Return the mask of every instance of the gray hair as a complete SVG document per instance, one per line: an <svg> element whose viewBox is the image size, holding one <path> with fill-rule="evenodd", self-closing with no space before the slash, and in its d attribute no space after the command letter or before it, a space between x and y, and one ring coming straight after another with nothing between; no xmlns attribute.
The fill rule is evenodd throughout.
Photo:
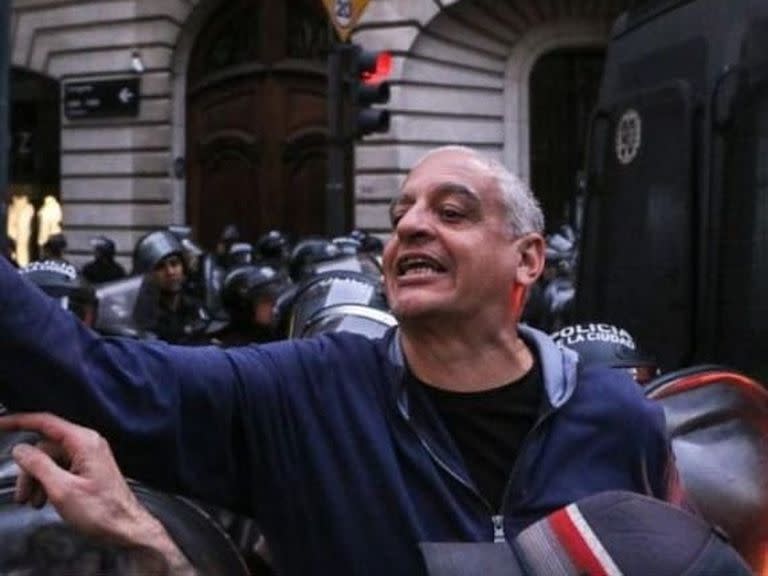
<svg viewBox="0 0 768 576"><path fill-rule="evenodd" d="M455 145L446 145L434 149L428 152L417 161L413 168L418 166L431 156L444 152L461 152L467 154L480 163L488 170L490 176L496 180L507 215L507 220L512 233L516 235L531 233L538 233L543 234L545 225L543 213L539 202L528 185L506 168L502 163L467 146Z"/></svg>

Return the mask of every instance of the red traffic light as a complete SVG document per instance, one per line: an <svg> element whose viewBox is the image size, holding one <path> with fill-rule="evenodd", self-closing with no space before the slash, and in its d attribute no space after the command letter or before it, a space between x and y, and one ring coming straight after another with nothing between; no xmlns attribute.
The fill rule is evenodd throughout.
<svg viewBox="0 0 768 576"><path fill-rule="evenodd" d="M376 54L375 65L369 70L362 72L361 77L364 84L374 84L379 83L386 79L390 75L392 68L392 57L390 52L383 51Z"/></svg>

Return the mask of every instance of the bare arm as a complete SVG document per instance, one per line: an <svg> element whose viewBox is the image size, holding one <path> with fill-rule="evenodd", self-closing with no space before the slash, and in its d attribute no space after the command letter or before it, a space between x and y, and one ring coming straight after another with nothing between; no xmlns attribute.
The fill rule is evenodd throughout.
<svg viewBox="0 0 768 576"><path fill-rule="evenodd" d="M17 482L15 498L18 503L40 507L48 500L63 519L83 533L121 546L145 548L159 553L164 559L172 576L193 576L196 571L175 544L160 522L143 507L128 486L115 461L108 443L95 431L71 423L50 414L37 413L12 415L0 418L0 430L34 430L45 438L36 446L20 444L13 449L13 456L22 471Z"/></svg>

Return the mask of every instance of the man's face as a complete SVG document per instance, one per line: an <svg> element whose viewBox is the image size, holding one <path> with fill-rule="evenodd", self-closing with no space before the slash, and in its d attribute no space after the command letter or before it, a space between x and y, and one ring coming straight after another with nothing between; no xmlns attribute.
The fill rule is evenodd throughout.
<svg viewBox="0 0 768 576"><path fill-rule="evenodd" d="M394 232L384 251L383 266L389 303L396 317L403 323L411 319L438 316L442 318L469 319L479 315L491 318L505 314L509 307L510 291L516 280L516 271L520 262L518 244L507 224L503 202L495 180L489 175L480 160L460 151L443 151L430 156L413 170L404 184L400 195L393 204L391 213Z"/></svg>
<svg viewBox="0 0 768 576"><path fill-rule="evenodd" d="M175 253L161 260L155 267L152 272L153 280L160 291L166 293L176 293L181 291L185 277L183 263L180 256Z"/></svg>
<svg viewBox="0 0 768 576"><path fill-rule="evenodd" d="M271 326L274 316L275 297L268 294L260 295L253 304L252 309L253 314L252 319L253 324L257 326L266 327Z"/></svg>

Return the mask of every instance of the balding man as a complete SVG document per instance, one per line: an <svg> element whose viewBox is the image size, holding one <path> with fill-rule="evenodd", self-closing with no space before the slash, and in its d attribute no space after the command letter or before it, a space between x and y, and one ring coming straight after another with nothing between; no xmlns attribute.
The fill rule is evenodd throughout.
<svg viewBox="0 0 768 576"><path fill-rule="evenodd" d="M542 211L528 188L500 164L468 148L446 147L427 154L410 172L391 208L393 231L382 258L387 294L399 325L378 341L344 333L228 350L102 339L59 311L54 304L25 284L7 263L0 264L0 323L4 337L0 342L0 400L17 411L48 410L99 430L110 442L124 473L156 486L215 503L259 520L279 573L420 574L425 570L419 542L504 542L544 515L587 495L606 490L629 490L666 498L671 468L662 410L645 399L627 373L601 368L580 369L575 354L559 349L547 335L518 324L527 291L543 270L545 248Z"/></svg>

